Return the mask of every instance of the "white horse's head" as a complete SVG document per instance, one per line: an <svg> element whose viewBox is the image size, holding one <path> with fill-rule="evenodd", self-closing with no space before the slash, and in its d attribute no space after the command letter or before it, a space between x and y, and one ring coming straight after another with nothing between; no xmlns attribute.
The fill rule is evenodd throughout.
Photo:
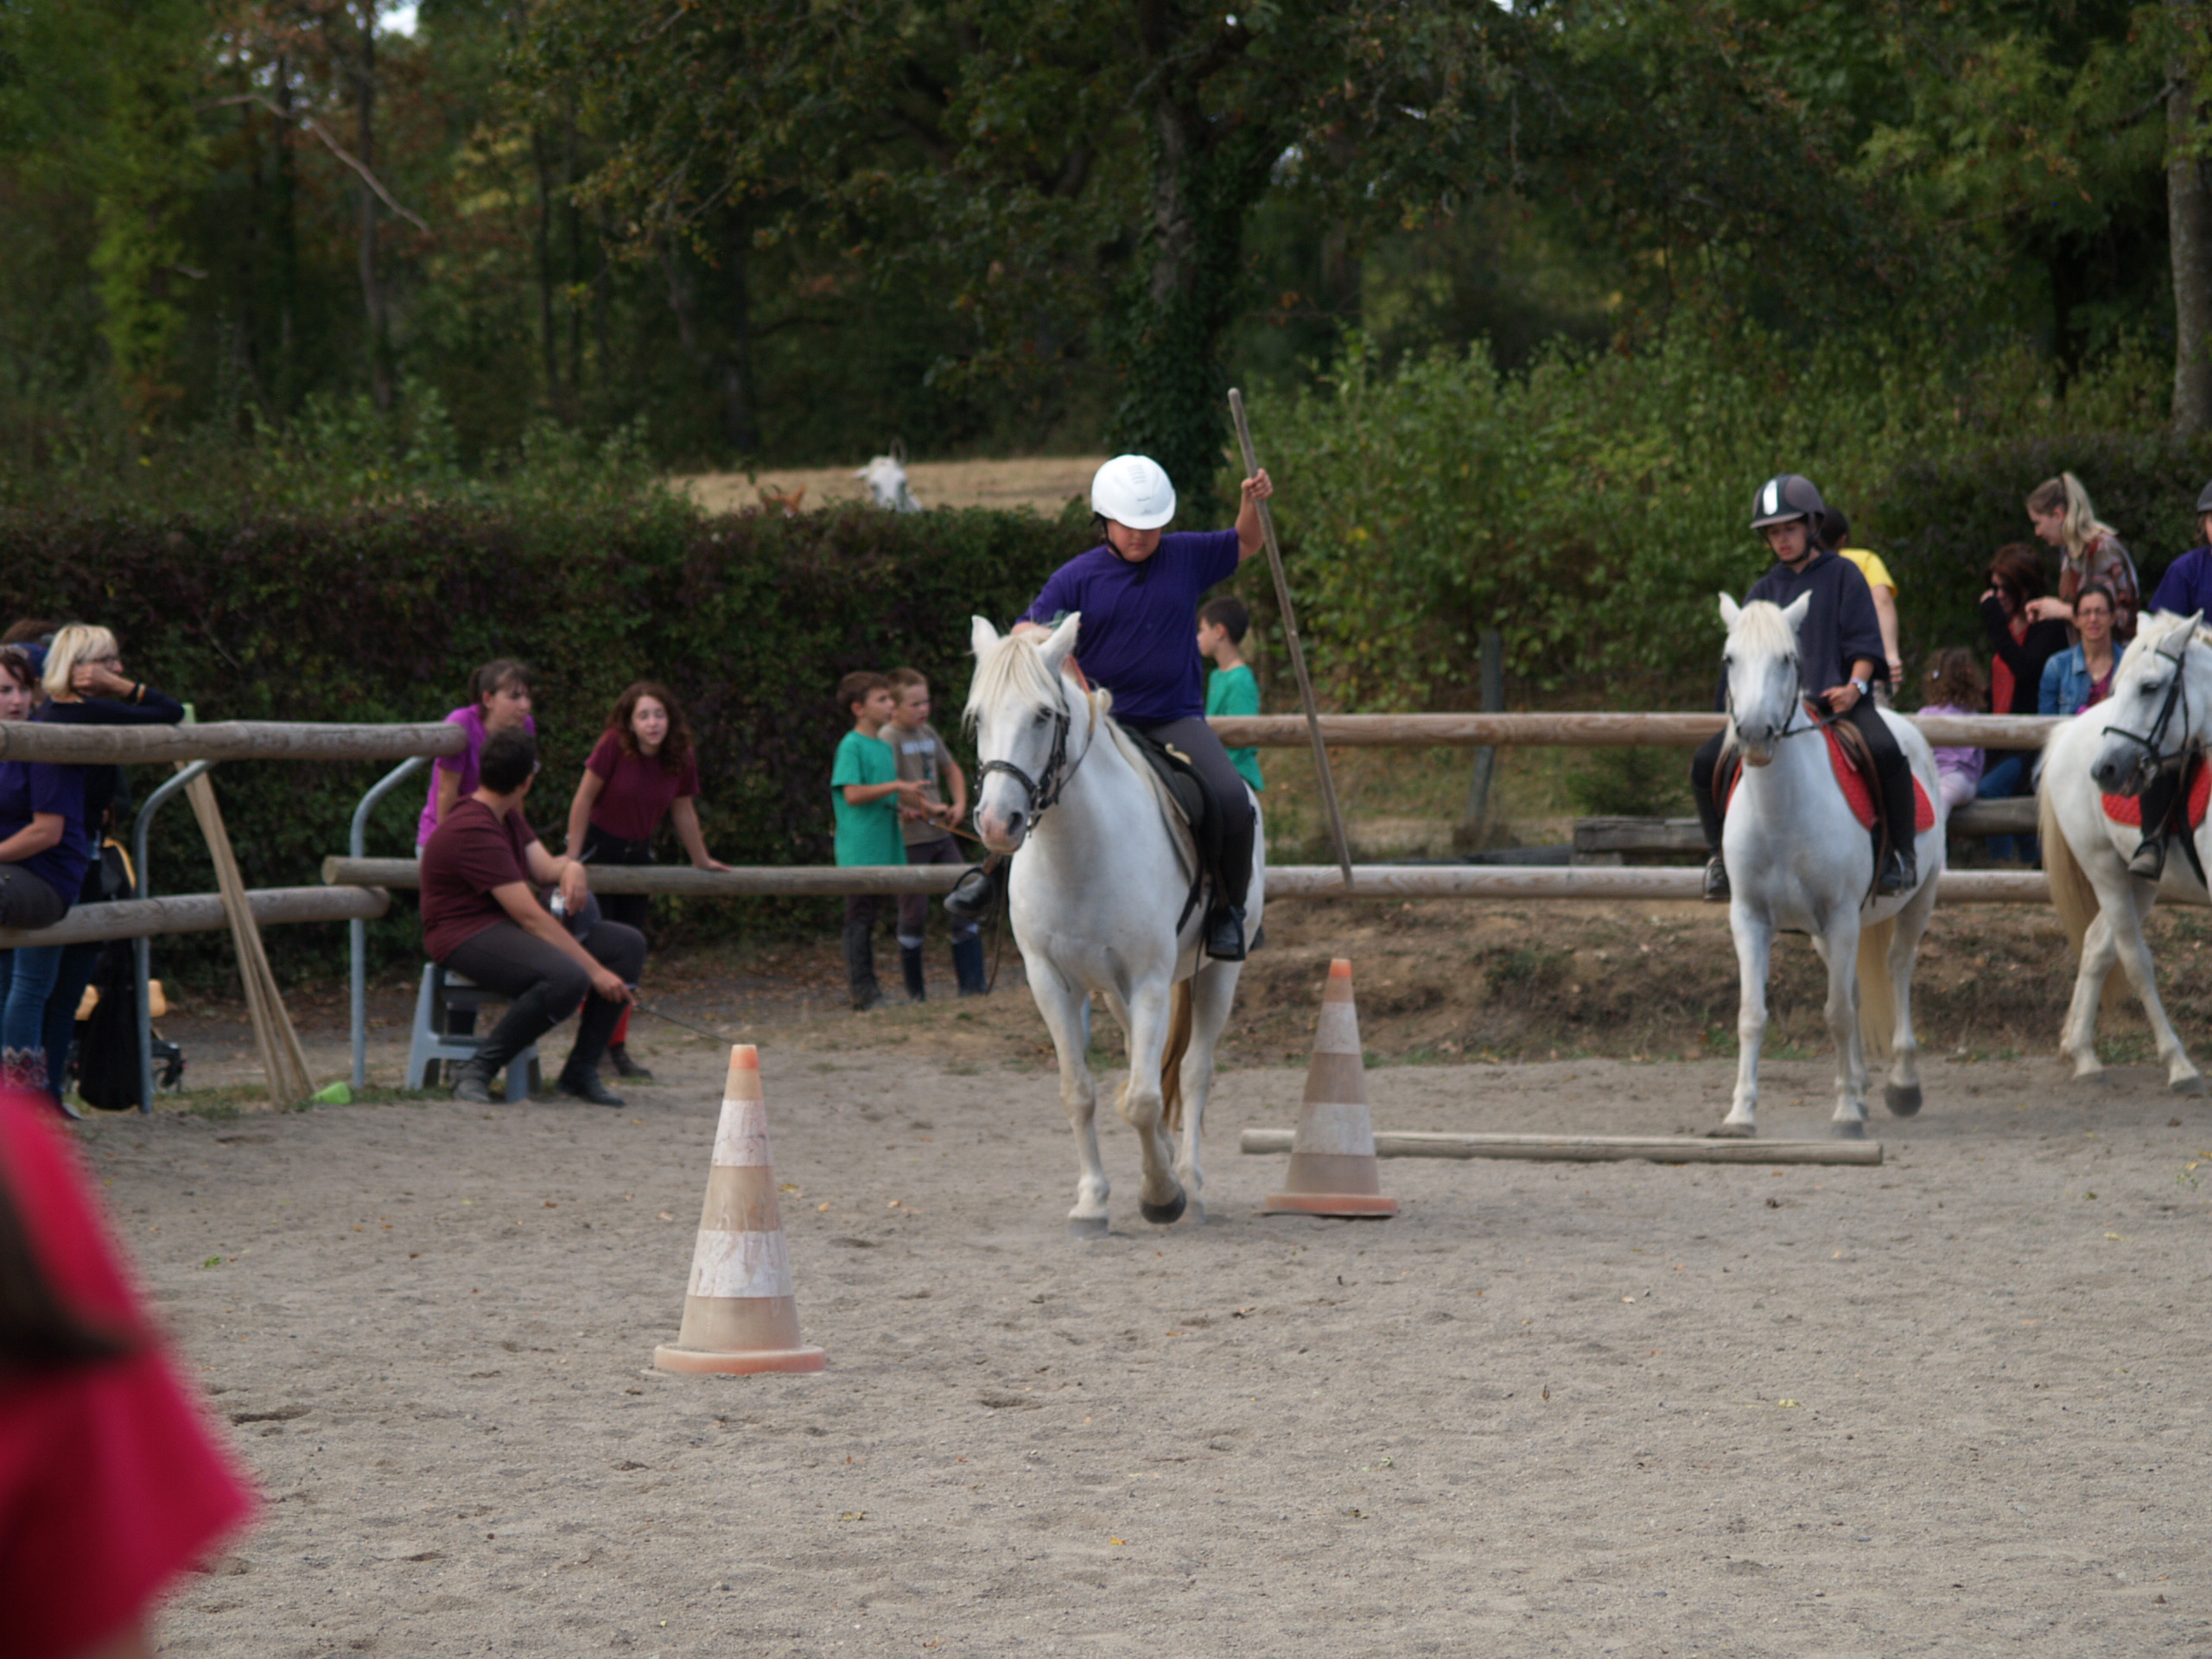
<svg viewBox="0 0 2212 1659"><path fill-rule="evenodd" d="M1014 635L1001 636L983 617L974 617L972 640L976 668L966 708L966 720L976 734L978 764L974 820L978 835L992 852L1008 855L1020 848L1034 821L1039 801L1050 801L1057 788L1057 772L1066 760L1072 700L1061 671L1074 645L1080 623L1080 613L1071 614L1044 640Z"/></svg>
<svg viewBox="0 0 2212 1659"><path fill-rule="evenodd" d="M894 512L909 512L922 511L919 504L912 493L902 455L878 455L853 475L867 485L874 505Z"/></svg>
<svg viewBox="0 0 2212 1659"><path fill-rule="evenodd" d="M2202 613L2183 616L2162 612L2142 617L2135 639L2126 649L2114 672L2110 695L2087 716L2102 722L2103 731L2092 756L2089 773L2101 790L2132 796L2147 785L2162 760L2180 754L2212 724L2212 641L2200 638Z"/></svg>
<svg viewBox="0 0 2212 1659"><path fill-rule="evenodd" d="M1797 629L1809 608L1810 594L1802 594L1786 608L1762 600L1740 606L1724 593L1719 595L1719 613L1729 632L1723 658L1732 722L1746 765L1764 766L1773 760L1776 742L1792 728L1802 694Z"/></svg>

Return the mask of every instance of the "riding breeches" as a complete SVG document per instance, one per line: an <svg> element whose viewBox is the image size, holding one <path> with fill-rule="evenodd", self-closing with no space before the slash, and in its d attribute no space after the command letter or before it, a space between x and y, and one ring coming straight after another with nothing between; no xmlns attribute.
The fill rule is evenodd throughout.
<svg viewBox="0 0 2212 1659"><path fill-rule="evenodd" d="M1220 825L1222 902L1240 908L1244 905L1250 880L1257 819L1246 781L1236 769L1222 743L1202 716L1189 716L1155 724L1135 725L1131 728L1154 742L1170 745L1188 757L1212 794Z"/></svg>
<svg viewBox="0 0 2212 1659"><path fill-rule="evenodd" d="M1916 820L1912 777L1909 764L1874 700L1862 697L1842 719L1850 721L1866 739L1876 766L1894 844L1910 849ZM1709 849L1718 854L1722 839L1722 817L1713 793L1713 776L1725 740L1725 732L1713 735L1694 753L1690 771L1696 805Z"/></svg>

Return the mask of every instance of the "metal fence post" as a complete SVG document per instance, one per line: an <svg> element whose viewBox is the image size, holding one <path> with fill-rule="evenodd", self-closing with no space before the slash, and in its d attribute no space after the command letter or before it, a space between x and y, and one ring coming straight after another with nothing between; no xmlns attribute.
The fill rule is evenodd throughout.
<svg viewBox="0 0 2212 1659"><path fill-rule="evenodd" d="M366 955L365 921L356 918L349 923L350 967L351 1086L357 1090L365 1088L366 1014ZM409 757L371 787L357 805L349 829L348 850L352 857L365 856L365 832L369 815L386 793L424 764L424 756Z"/></svg>
<svg viewBox="0 0 2212 1659"><path fill-rule="evenodd" d="M149 898L148 840L151 819L159 807L169 798L210 769L213 762L201 760L186 766L156 788L140 808L134 822L133 843L135 896L140 899ZM151 1053L152 1029L149 1001L150 939L144 936L136 939L134 950L142 1116L149 1114L155 1089Z"/></svg>

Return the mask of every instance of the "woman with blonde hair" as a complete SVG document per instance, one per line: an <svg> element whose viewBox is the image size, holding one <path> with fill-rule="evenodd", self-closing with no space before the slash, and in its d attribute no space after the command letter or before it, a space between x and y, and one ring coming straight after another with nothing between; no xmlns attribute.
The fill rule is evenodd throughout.
<svg viewBox="0 0 2212 1659"><path fill-rule="evenodd" d="M2078 643L2079 634L2073 626L2073 604L2083 587L2101 584L2112 595L2114 610L2113 637L2124 643L2133 637L2139 605L2139 584L2132 558L2114 530L2099 520L2087 491L2073 473L2066 472L2037 486L2025 505L2037 536L2063 551L2057 595L2031 600L2026 612L2030 621L2062 620L2069 625L2069 643Z"/></svg>

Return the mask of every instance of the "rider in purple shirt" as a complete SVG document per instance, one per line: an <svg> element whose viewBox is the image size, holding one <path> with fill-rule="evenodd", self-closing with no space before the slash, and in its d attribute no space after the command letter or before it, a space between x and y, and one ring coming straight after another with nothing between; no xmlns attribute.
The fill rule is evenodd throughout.
<svg viewBox="0 0 2212 1659"><path fill-rule="evenodd" d="M1082 614L1077 651L1085 678L1113 692L1115 715L1127 728L1187 754L1212 791L1220 817L1223 891L1205 919L1205 949L1217 959L1242 960L1246 952L1243 911L1250 878L1256 821L1249 789L1205 719L1201 660L1196 647L1193 619L1202 596L1264 545L1258 504L1273 493L1264 469L1243 481L1240 512L1233 531L1161 533L1175 512L1175 491L1162 467L1147 457L1123 454L1104 464L1095 477L1091 498L1099 543L1053 573L1014 631L1042 635L1066 614ZM987 910L992 888L965 884L947 900L948 913Z"/></svg>

